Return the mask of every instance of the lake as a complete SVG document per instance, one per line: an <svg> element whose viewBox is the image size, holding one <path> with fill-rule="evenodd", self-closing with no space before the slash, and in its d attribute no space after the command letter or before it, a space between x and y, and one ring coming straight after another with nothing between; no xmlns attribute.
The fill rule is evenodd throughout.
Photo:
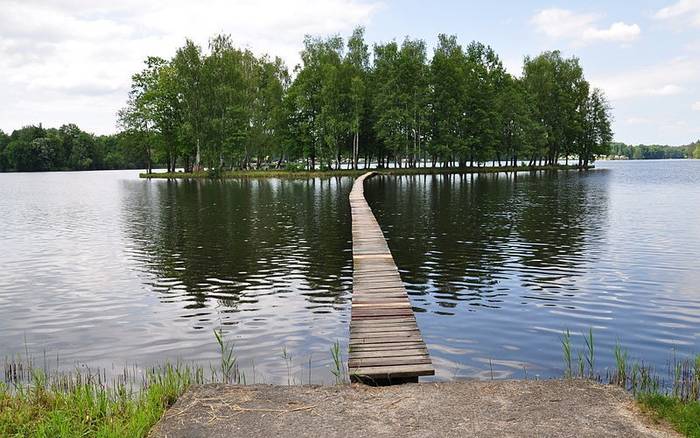
<svg viewBox="0 0 700 438"><path fill-rule="evenodd" d="M209 364L219 358L212 330L222 327L250 381L270 383L302 382L331 382L329 348L338 339L346 350L352 282L350 215L347 198L352 178L193 181L139 180L137 171L0 174L0 357L29 353L67 369L84 366L112 369L136 363L141 368L169 359ZM597 171L523 174L375 177L367 182L366 195L387 237L437 369L436 379L562 376L561 333L569 328L576 348L584 346L581 333L593 328L600 372L612 364L612 347L618 342L630 350L630 356L655 365L663 372L673 352L680 356L700 352L700 160L599 162Z"/></svg>

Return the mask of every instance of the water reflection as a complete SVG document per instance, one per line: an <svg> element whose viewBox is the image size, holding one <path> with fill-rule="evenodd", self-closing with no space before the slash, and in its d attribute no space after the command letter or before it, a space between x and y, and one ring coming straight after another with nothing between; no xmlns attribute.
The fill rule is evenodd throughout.
<svg viewBox="0 0 700 438"><path fill-rule="evenodd" d="M596 233L604 232L607 215L607 195L597 187L595 176L560 177L556 174L538 173L530 175L505 174L495 175L432 175L377 178L370 182L368 195L386 233L399 266L405 271L417 310L424 311L433 304L438 306L437 313L453 314L452 309L461 301L471 306L499 308L505 297L513 292L511 283L516 282L528 292L523 298L555 302L557 293L576 293L575 282L589 264L596 264Z"/></svg>
<svg viewBox="0 0 700 438"><path fill-rule="evenodd" d="M129 240L127 250L146 275L146 284L153 290L161 294L163 303L178 303L190 312L184 316L193 318L195 325L211 313L202 310L218 304L225 313L259 310L260 303L268 296L275 297L273 308L284 304L284 299L292 293L304 297L310 312L325 313L343 309L347 303L351 276L350 253L350 229L344 226L349 220L349 209L341 200L347 195L351 179L316 179L299 181L268 179L244 179L221 182L197 181L155 181L149 184L132 181L123 182L127 187L123 213Z"/></svg>
<svg viewBox="0 0 700 438"><path fill-rule="evenodd" d="M2 255L0 261L5 280L0 283L0 357L24 353L25 347L36 357L60 358L59 366L68 369L84 365L118 370L126 363L144 367L169 360L195 361L207 367L219 359L212 329L223 325L244 373L258 382L287 383L288 373L281 352L283 347L293 356L292 381L331 382L329 347L337 340L345 341L351 278L350 220L347 199L352 180L344 177L309 180L149 181L139 180L137 172L111 172L61 173L0 175L0 195Z"/></svg>
<svg viewBox="0 0 700 438"><path fill-rule="evenodd" d="M612 365L611 350L618 340L630 348L632 355L659 364L666 363L671 347L691 355L698 342L697 326L687 325L688 309L698 309L700 295L686 293L687 275L700 281L698 272L690 273L688 251L700 252L700 234L696 228L682 238L665 233L669 221L674 224L697 216L700 203L689 209L682 208L691 200L700 201L690 181L694 163L687 163L678 173L674 190L668 190L668 175L650 163L643 168L608 165L608 169L586 172L479 175L431 175L375 178L369 181L366 193L384 231L418 315L419 323L437 366L438 378L540 375L558 376L561 370L560 333L568 328L577 334L592 328L596 331L601 368ZM654 202L674 205L672 218L668 217L669 210L654 208ZM673 320L674 333L668 329L667 318Z"/></svg>
<svg viewBox="0 0 700 438"><path fill-rule="evenodd" d="M293 379L306 382L310 358L313 382L334 381L328 370L330 344L347 339L352 264L348 196L352 179L334 178L306 180L144 181L133 171L0 174L0 271L0 357L25 352L25 344L38 358L59 356L66 369L83 363L109 368L135 362L143 366L176 358L206 364L219 359L211 329L224 324L241 364L250 377L253 362L259 382L287 383L287 368L280 351L284 346L294 356ZM618 341L630 349L630 355L664 368L673 349L680 355L697 353L700 342L700 272L696 266L700 247L700 160L600 163L606 170L584 173L383 177L370 180L366 191L405 281L440 378L561 376L560 334L568 327L580 345L579 333L594 327L601 371L613 362L610 352Z"/></svg>
<svg viewBox="0 0 700 438"><path fill-rule="evenodd" d="M229 337L236 342L236 353L248 373L254 372L271 382L285 381L286 363L280 356L283 347L296 359L294 381L301 382L309 376L316 382L328 381L331 376L327 369L329 346L339 338L344 344L351 285L351 238L349 207L346 201L352 182L348 177L304 180L250 179L220 181L124 181L125 191L122 213L128 238L125 249L140 271L143 283L158 295L167 312L187 322L193 330L203 331L202 342L211 342L211 329L219 325L229 327Z"/></svg>

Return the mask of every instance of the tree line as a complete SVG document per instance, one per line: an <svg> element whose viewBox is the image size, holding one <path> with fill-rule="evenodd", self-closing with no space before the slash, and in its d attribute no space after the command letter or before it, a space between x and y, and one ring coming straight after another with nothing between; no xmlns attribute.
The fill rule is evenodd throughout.
<svg viewBox="0 0 700 438"><path fill-rule="evenodd" d="M631 159L635 160L642 159L682 159L691 158L700 159L700 140L687 145L679 146L657 145L629 145L619 142L611 143L609 159Z"/></svg>
<svg viewBox="0 0 700 438"><path fill-rule="evenodd" d="M377 43L370 49L364 38L364 30L358 27L347 40L338 36L305 38L300 63L291 74L280 58L256 57L252 52L236 48L228 35L218 35L210 40L207 52L188 39L172 58L147 57L144 69L134 75L127 105L119 112L119 123L123 133L140 140L147 162L163 161L171 172L181 165L186 171L209 169L220 170L276 167L317 169L370 166L479 166L491 161L498 165L530 164L554 164L574 156L580 165L586 165L598 155L606 154L612 138L610 108L603 93L588 84L577 57L565 58L558 51L547 51L535 57L525 57L521 77L510 75L493 49L476 41L462 47L455 36L441 35L430 59L425 41L407 38L402 42Z"/></svg>
<svg viewBox="0 0 700 438"><path fill-rule="evenodd" d="M0 171L10 171L97 170L110 169L145 168L147 161L142 144L143 138L127 132L110 135L97 136L83 131L74 124L67 124L57 128L45 128L40 124L16 129L9 135L0 130ZM155 134L150 141L156 142Z"/></svg>

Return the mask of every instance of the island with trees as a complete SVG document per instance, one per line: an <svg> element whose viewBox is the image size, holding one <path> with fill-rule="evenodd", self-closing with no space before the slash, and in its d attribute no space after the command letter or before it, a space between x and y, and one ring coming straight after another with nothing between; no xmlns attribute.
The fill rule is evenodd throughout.
<svg viewBox="0 0 700 438"><path fill-rule="evenodd" d="M144 70L134 75L128 103L118 116L123 132L142 139L146 159L165 162L170 175L180 166L186 174L207 169L211 172L254 169L316 170L377 167L475 167L490 161L503 165L556 165L561 158L576 157L578 166L587 166L597 155L606 154L612 137L609 106L601 90L590 87L577 58L564 58L557 50L525 58L521 78L508 74L497 54L489 47L476 41L462 47L455 36L440 35L432 56L429 60L425 41L412 39L375 45L371 51L364 39L364 30L358 27L346 41L338 36L323 38L306 37L300 63L291 75L280 58L257 57L249 51L237 49L226 34L211 38L207 52L188 39L170 60L154 57L146 58Z"/></svg>
<svg viewBox="0 0 700 438"><path fill-rule="evenodd" d="M221 175L228 172L268 169L297 172L368 168L476 168L492 162L493 166L557 166L561 159L578 167L588 167L596 156L607 155L612 137L610 107L602 91L590 86L577 57L565 58L556 50L525 58L519 78L507 72L495 51L479 41L462 46L455 36L441 34L430 58L425 40L408 38L374 45L371 50L360 27L346 40L340 36L305 38L300 62L290 74L282 59L254 55L251 51L238 49L228 35L213 36L206 51L188 39L172 58L148 57L143 70L133 75L127 104L118 114L119 133L105 136L91 135L70 124L53 130L34 125L14 131L10 136L0 132L0 170L35 171L146 168L145 176ZM167 173L152 173L153 167L166 167Z"/></svg>

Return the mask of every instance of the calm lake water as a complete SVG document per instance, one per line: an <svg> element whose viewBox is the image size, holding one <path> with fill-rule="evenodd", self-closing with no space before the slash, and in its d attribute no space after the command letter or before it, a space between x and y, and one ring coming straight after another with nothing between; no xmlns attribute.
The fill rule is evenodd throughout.
<svg viewBox="0 0 700 438"><path fill-rule="evenodd" d="M348 195L353 179L185 181L143 181L132 171L0 175L0 356L29 353L69 368L84 365L112 369L136 363L143 367L169 359L210 363L219 358L212 329L223 327L249 380L286 384L289 372L281 349L291 354L291 379L307 383L310 363L313 382L331 382L329 347L338 339L346 349L352 270ZM674 349L679 356L700 352L700 161L600 162L597 170L586 173L380 177L369 180L366 193L386 235L411 298L440 379L483 377L561 376L563 367L560 342L562 330L571 329L576 347L582 348L581 333L593 327L600 370L611 365L611 351L617 340L629 349L631 356L656 364L663 372Z"/></svg>

